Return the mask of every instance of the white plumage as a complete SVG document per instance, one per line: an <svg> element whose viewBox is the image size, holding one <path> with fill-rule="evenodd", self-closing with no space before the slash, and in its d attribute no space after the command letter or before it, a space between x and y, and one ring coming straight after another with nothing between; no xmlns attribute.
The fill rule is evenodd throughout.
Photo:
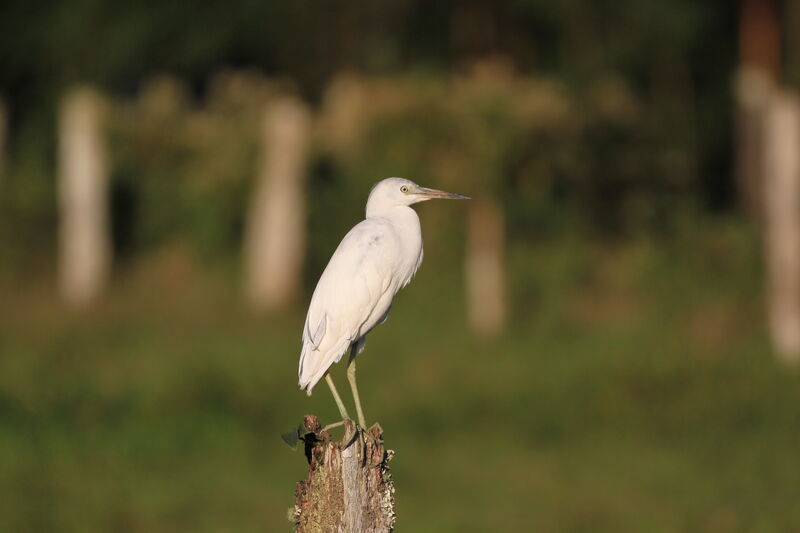
<svg viewBox="0 0 800 533"><path fill-rule="evenodd" d="M310 394L317 383L325 376L331 365L339 361L347 350L352 348L353 374L351 384L355 388L355 377L353 359L363 348L366 334L375 326L386 320L396 293L410 282L422 262L423 248L419 218L410 205L433 198L468 198L461 195L421 187L408 180L400 178L388 178L377 183L370 193L366 208L366 218L351 229L341 241L320 278L312 297L302 335L303 343L298 372L300 388ZM340 409L344 411L333 384L329 381ZM354 388L354 395L359 408L357 392Z"/></svg>

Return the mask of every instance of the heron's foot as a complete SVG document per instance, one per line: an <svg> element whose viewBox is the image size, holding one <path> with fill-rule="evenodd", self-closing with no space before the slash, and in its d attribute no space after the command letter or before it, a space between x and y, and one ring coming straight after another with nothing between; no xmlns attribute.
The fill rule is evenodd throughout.
<svg viewBox="0 0 800 533"><path fill-rule="evenodd" d="M361 422L357 422L349 417L344 419L327 425L322 428L322 431L328 431L328 430L343 426L348 421L352 422L355 425L363 430L366 430L366 425Z"/></svg>

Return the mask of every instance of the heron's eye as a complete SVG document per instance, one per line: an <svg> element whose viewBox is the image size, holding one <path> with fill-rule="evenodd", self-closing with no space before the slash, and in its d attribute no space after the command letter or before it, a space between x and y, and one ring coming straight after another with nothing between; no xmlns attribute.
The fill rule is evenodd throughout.
<svg viewBox="0 0 800 533"><path fill-rule="evenodd" d="M409 187L404 185L403 187L402 185L400 189L402 193L408 193L409 191Z"/></svg>

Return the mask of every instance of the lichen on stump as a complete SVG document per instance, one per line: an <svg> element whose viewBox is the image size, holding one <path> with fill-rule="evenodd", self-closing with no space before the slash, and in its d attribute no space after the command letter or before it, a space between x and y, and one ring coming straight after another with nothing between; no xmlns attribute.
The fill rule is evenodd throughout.
<svg viewBox="0 0 800 533"><path fill-rule="evenodd" d="M301 439L305 446L305 454L308 461L308 475L306 480L298 482L296 492L296 502L291 517L297 533L325 533L330 532L353 533L383 533L392 531L395 522L394 501L394 487L388 465L394 453L384 448L382 428L377 424L365 431L350 420L345 421L345 432L342 441L332 441L315 415L305 415Z"/></svg>

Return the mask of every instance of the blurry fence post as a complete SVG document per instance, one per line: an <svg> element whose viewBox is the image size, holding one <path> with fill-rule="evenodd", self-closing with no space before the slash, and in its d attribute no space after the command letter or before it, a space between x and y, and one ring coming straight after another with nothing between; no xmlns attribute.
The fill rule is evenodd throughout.
<svg viewBox="0 0 800 533"><path fill-rule="evenodd" d="M79 88L69 91L62 102L59 113L58 136L59 245L60 249L59 279L61 295L69 305L79 307L87 304L99 295L107 280L111 256L109 231L107 158L102 129L102 103L100 95L88 88Z"/></svg>
<svg viewBox="0 0 800 533"><path fill-rule="evenodd" d="M466 275L469 321L473 330L480 336L489 337L499 334L505 325L506 310L504 258L505 240L504 219L502 209L494 200L474 199L470 205L468 228L468 239L466 255Z"/></svg>
<svg viewBox="0 0 800 533"><path fill-rule="evenodd" d="M772 80L764 71L754 68L741 68L737 75L735 97L736 104L735 117L735 176L741 204L750 215L761 218L764 208L764 189L763 178L765 137L765 117L774 86Z"/></svg>
<svg viewBox="0 0 800 533"><path fill-rule="evenodd" d="M800 363L800 99L795 92L775 91L767 111L765 127L764 179L766 247L769 327L773 345L779 357L788 362Z"/></svg>
<svg viewBox="0 0 800 533"><path fill-rule="evenodd" d="M278 310L291 303L299 293L302 265L306 240L304 187L306 163L311 131L311 115L306 105L296 98L286 96L267 104L263 117L262 130L261 164L248 213L245 241L246 295L256 309Z"/></svg>
<svg viewBox="0 0 800 533"><path fill-rule="evenodd" d="M736 106L735 115L735 170L740 199L745 209L752 215L760 217L764 208L763 187L764 149L764 115L780 69L781 31L781 22L777 0L742 0L739 4L739 66L737 75L735 95Z"/></svg>
<svg viewBox="0 0 800 533"><path fill-rule="evenodd" d="M358 78L350 74L340 74L334 79L325 92L320 118L317 122L322 140L325 144L327 149L341 157L353 158L358 150L363 128L365 95L365 88Z"/></svg>
<svg viewBox="0 0 800 533"><path fill-rule="evenodd" d="M3 182L7 163L7 150L8 128L8 108L5 100L0 93L0 185Z"/></svg>

